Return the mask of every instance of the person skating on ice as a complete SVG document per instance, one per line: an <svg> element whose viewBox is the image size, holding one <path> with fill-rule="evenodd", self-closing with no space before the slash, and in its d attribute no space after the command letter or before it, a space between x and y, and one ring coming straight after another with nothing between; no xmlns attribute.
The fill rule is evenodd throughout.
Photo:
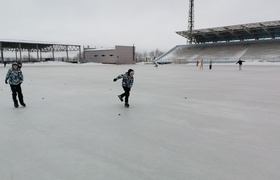
<svg viewBox="0 0 280 180"><path fill-rule="evenodd" d="M242 63L244 62L246 61L244 61L240 59L240 60L237 61L236 64L239 64L239 70L242 70Z"/></svg>
<svg viewBox="0 0 280 180"><path fill-rule="evenodd" d="M125 98L125 107L129 107L129 99L131 87L133 86L134 79L133 75L134 77L134 70L130 69L124 74L122 74L112 80L115 82L119 79L122 79L122 86L124 90L124 91L125 92L120 95L118 95L119 99L123 102L123 98Z"/></svg>
<svg viewBox="0 0 280 180"><path fill-rule="evenodd" d="M199 61L197 59L196 64L197 67L199 65Z"/></svg>
<svg viewBox="0 0 280 180"><path fill-rule="evenodd" d="M19 60L17 61L18 67L18 69L21 69L22 68L22 64L21 60Z"/></svg>
<svg viewBox="0 0 280 180"><path fill-rule="evenodd" d="M210 60L209 63L209 68L211 71L212 67L212 60Z"/></svg>
<svg viewBox="0 0 280 180"><path fill-rule="evenodd" d="M158 68L158 63L157 62L153 63L156 65L154 67Z"/></svg>
<svg viewBox="0 0 280 180"><path fill-rule="evenodd" d="M200 69L203 70L204 61L202 60L201 59L200 65Z"/></svg>
<svg viewBox="0 0 280 180"><path fill-rule="evenodd" d="M12 68L8 70L6 77L5 82L7 85L9 82L12 92L12 96L14 103L14 107L18 108L19 105L18 104L17 95L19 100L19 101L22 106L24 107L27 105L24 103L23 96L21 88L21 84L23 81L23 76L22 71L18 68L18 64L15 62L13 63L12 64Z"/></svg>

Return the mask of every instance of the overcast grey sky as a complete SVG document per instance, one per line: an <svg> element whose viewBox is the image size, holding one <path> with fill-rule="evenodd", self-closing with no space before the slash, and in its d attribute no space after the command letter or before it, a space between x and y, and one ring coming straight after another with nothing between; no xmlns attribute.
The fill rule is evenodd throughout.
<svg viewBox="0 0 280 180"><path fill-rule="evenodd" d="M162 51L166 51L179 44L185 44L186 40L174 32L179 31L186 30L188 19L189 0L102 0L98 1L94 0L0 0L0 15L1 19L0 32L0 39L43 41L70 44L89 45L92 47L113 47L116 45L135 45L138 51L149 51L157 48ZM238 24L267 21L280 20L280 1L276 0L195 0L195 29L206 28Z"/></svg>

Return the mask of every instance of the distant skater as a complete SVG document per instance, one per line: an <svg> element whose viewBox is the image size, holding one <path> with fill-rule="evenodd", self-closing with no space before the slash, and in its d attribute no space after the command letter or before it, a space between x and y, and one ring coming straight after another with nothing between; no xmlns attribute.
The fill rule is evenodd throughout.
<svg viewBox="0 0 280 180"><path fill-rule="evenodd" d="M134 70L130 69L124 74L122 74L112 80L115 82L119 79L123 79L122 82L122 86L124 90L124 91L125 92L120 95L118 95L119 99L123 102L123 98L125 98L125 107L129 108L129 103L128 103L129 101L130 91L133 85L134 81Z"/></svg>
<svg viewBox="0 0 280 180"><path fill-rule="evenodd" d="M199 65L199 61L197 59L196 64L197 67Z"/></svg>
<svg viewBox="0 0 280 180"><path fill-rule="evenodd" d="M21 69L22 68L22 64L21 60L19 60L17 61L18 67L18 69Z"/></svg>
<svg viewBox="0 0 280 180"><path fill-rule="evenodd" d="M200 65L200 69L204 70L203 69L204 61L202 60L201 59Z"/></svg>
<svg viewBox="0 0 280 180"><path fill-rule="evenodd" d="M19 104L18 106L17 95L19 100L19 101L22 106L24 107L27 105L24 103L23 96L21 88L21 84L23 81L23 76L22 72L18 67L18 66L17 62L13 62L15 63L12 63L12 68L8 70L6 77L5 82L7 85L9 83L12 91L12 98L14 103L14 107L17 108L18 108ZM9 79L9 82L8 81Z"/></svg>
<svg viewBox="0 0 280 180"><path fill-rule="evenodd" d="M210 60L209 63L209 68L211 71L212 67L212 60Z"/></svg>
<svg viewBox="0 0 280 180"><path fill-rule="evenodd" d="M239 64L239 70L242 70L242 63L246 61L242 61L241 59L237 61L236 64Z"/></svg>
<svg viewBox="0 0 280 180"><path fill-rule="evenodd" d="M155 62L155 66L154 67L158 68L158 64L159 63Z"/></svg>

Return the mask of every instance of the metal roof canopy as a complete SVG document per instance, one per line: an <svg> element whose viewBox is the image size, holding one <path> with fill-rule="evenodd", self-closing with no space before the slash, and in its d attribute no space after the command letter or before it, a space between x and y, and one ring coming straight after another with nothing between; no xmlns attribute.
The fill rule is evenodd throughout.
<svg viewBox="0 0 280 180"><path fill-rule="evenodd" d="M43 52L52 52L54 58L54 52L66 52L67 56L67 60L69 60L68 51L79 51L79 54L81 54L81 49L80 45L71 45L61 44L43 43L31 42L25 41L27 42L21 41L16 41L18 42L12 41L6 41L8 40L2 41L0 40L1 59L3 63L4 58L3 55L3 51L14 51L17 53L18 51L20 54L20 60L22 60L21 53L22 52L37 52L37 58L39 61L39 52L40 54ZM16 58L17 58L17 54L16 53Z"/></svg>
<svg viewBox="0 0 280 180"><path fill-rule="evenodd" d="M213 28L201 29L193 30L192 33L189 31L181 31L175 32L178 34L188 39L193 39L195 43L212 43L221 42L240 41L249 40L270 39L274 39L278 37L280 37L280 21L268 21L266 22L254 23L237 25L220 27Z"/></svg>

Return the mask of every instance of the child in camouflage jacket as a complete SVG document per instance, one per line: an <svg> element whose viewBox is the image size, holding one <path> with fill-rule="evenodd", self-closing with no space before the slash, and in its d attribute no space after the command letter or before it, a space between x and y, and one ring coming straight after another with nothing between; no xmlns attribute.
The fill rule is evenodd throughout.
<svg viewBox="0 0 280 180"><path fill-rule="evenodd" d="M23 76L22 72L20 68L18 68L18 65L15 61L12 65L12 68L8 70L6 77L5 82L7 85L9 82L12 92L12 96L14 103L14 107L18 108L19 104L18 106L17 95L19 100L19 101L22 106L24 107L27 105L24 103L23 96L21 88L21 84L23 81Z"/></svg>

